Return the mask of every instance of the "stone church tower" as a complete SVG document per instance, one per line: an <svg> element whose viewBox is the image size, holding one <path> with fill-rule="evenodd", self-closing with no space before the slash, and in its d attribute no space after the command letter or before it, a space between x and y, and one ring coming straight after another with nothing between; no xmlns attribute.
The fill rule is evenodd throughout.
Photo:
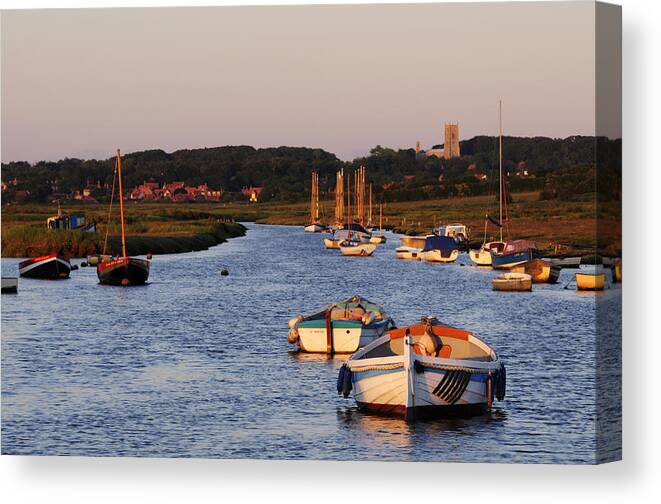
<svg viewBox="0 0 661 504"><path fill-rule="evenodd" d="M445 123L444 131L445 135L444 146L444 153L443 157L447 159L460 156L459 138L459 134L458 123Z"/></svg>

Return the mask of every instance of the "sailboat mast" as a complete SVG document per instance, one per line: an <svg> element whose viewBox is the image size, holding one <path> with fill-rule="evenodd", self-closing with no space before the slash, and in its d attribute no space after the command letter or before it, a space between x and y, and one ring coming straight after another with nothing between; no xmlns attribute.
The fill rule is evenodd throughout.
<svg viewBox="0 0 661 504"><path fill-rule="evenodd" d="M503 228L502 230L503 222L503 186L504 182L503 180L502 159L502 100L499 99L499 214L500 236L501 243L503 239Z"/></svg>
<svg viewBox="0 0 661 504"><path fill-rule="evenodd" d="M117 168L119 187L120 216L121 224L122 253L122 257L127 257L126 251L125 234L124 222L123 201L122 179L121 172L121 162L120 149L117 149L117 155L116 153L117 163Z"/></svg>
<svg viewBox="0 0 661 504"><path fill-rule="evenodd" d="M380 236L382 236L382 203L380 203L379 214L379 224Z"/></svg>
<svg viewBox="0 0 661 504"><path fill-rule="evenodd" d="M348 192L347 195L347 227L348 231L347 238L349 241L351 238L351 200L350 202L351 194L351 190L350 186L351 182L351 177L349 172L348 176L347 187Z"/></svg>
<svg viewBox="0 0 661 504"><path fill-rule="evenodd" d="M370 226L372 226L373 222L372 223L373 218L372 205L372 185L370 182L369 189L369 217L368 221Z"/></svg>

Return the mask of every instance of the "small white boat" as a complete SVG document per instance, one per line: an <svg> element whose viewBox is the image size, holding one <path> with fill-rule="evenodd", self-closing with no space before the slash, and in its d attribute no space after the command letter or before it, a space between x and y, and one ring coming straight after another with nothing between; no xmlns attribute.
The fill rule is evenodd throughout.
<svg viewBox="0 0 661 504"><path fill-rule="evenodd" d="M364 257L371 256L376 249L376 245L368 243L363 243L353 239L343 241L339 244L339 248L341 253L346 256L355 256Z"/></svg>
<svg viewBox="0 0 661 504"><path fill-rule="evenodd" d="M421 253L421 258L427 262L449 263L454 262L457 258L459 253L457 244L452 237L432 235L426 238L424 247Z"/></svg>
<svg viewBox="0 0 661 504"><path fill-rule="evenodd" d="M337 389L346 399L352 390L358 406L362 409L382 414L403 416L408 419L429 416L447 416L480 412L491 407L494 398L504 400L506 384L506 370L493 348L469 332L443 325L434 318L426 317L420 323L390 331L353 355L341 368L338 378Z"/></svg>
<svg viewBox="0 0 661 504"><path fill-rule="evenodd" d="M475 265L482 266L492 266L491 252L492 250L496 252L502 252L505 246L505 242L497 241L484 243L478 250L471 249L469 252L469 256L471 260Z"/></svg>
<svg viewBox="0 0 661 504"><path fill-rule="evenodd" d="M433 234L453 238L457 244L458 248L466 249L469 242L469 231L467 226L459 223L454 223L452 224L443 225L433 230Z"/></svg>
<svg viewBox="0 0 661 504"><path fill-rule="evenodd" d="M509 271L514 272L525 273L531 275L533 283L557 283L561 271L560 267L555 265L549 261L542 259L534 259L532 260L514 267Z"/></svg>
<svg viewBox="0 0 661 504"><path fill-rule="evenodd" d="M397 258L405 260L421 260L422 258L421 253L421 249L413 247L404 246L398 247L395 251Z"/></svg>
<svg viewBox="0 0 661 504"><path fill-rule="evenodd" d="M492 280L492 284L493 290L500 291L532 291L532 276L526 273L508 272L499 275Z"/></svg>
<svg viewBox="0 0 661 504"><path fill-rule="evenodd" d="M383 235L372 235L372 236L369 241L370 243L375 244L382 244L386 243L386 237Z"/></svg>
<svg viewBox="0 0 661 504"><path fill-rule="evenodd" d="M372 235L370 239L370 243L377 244L381 244L386 243L386 238L383 234L382 221L382 204L380 204L379 211L379 234L377 235L374 234L374 228L372 231Z"/></svg>
<svg viewBox="0 0 661 504"><path fill-rule="evenodd" d="M18 287L18 277L1 277L1 293L5 294L6 293L17 293Z"/></svg>
<svg viewBox="0 0 661 504"><path fill-rule="evenodd" d="M324 226L320 224L316 223L303 227L305 232L316 233L322 232L324 230Z"/></svg>
<svg viewBox="0 0 661 504"><path fill-rule="evenodd" d="M301 351L311 353L352 353L383 335L389 329L394 327L393 321L385 312L382 306L371 302L359 296L355 296L344 301L330 305L316 313L305 316L301 315L289 321L290 330L288 337L289 342L298 346Z"/></svg>

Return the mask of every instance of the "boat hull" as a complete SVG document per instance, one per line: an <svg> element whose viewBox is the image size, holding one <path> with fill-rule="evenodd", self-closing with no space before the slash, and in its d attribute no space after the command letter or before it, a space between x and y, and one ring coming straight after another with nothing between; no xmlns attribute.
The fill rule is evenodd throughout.
<svg viewBox="0 0 661 504"><path fill-rule="evenodd" d="M376 249L376 245L367 243L361 243L353 245L340 245L339 247L342 254L346 256L367 257L372 255Z"/></svg>
<svg viewBox="0 0 661 504"><path fill-rule="evenodd" d="M614 283L621 283L622 281L622 264L621 260L617 260L614 264L612 268L612 278Z"/></svg>
<svg viewBox="0 0 661 504"><path fill-rule="evenodd" d="M381 244L386 243L386 237L382 235L374 235L370 238L369 242L373 244Z"/></svg>
<svg viewBox="0 0 661 504"><path fill-rule="evenodd" d="M413 247L400 247L395 250L397 258L405 260L422 260L421 250Z"/></svg>
<svg viewBox="0 0 661 504"><path fill-rule="evenodd" d="M532 290L532 278L529 274L521 273L504 273L506 274L500 275L492 280L492 286L494 291L516 291L523 292Z"/></svg>
<svg viewBox="0 0 661 504"><path fill-rule="evenodd" d="M580 273L576 273L575 275L577 290L589 290L591 291L604 290L605 286L605 273L592 274Z"/></svg>
<svg viewBox="0 0 661 504"><path fill-rule="evenodd" d="M71 269L71 265L68 260L61 258L56 255L50 255L27 260L19 263L19 275L26 278L45 279L54 280L61 279L65 279L69 277Z"/></svg>
<svg viewBox="0 0 661 504"><path fill-rule="evenodd" d="M319 224L310 224L312 225L305 226L304 229L305 232L314 233L318 233L323 231L325 227Z"/></svg>
<svg viewBox="0 0 661 504"><path fill-rule="evenodd" d="M507 254L502 254L491 252L491 257L492 267L495 269L510 269L534 259L538 258L537 252L531 249Z"/></svg>
<svg viewBox="0 0 661 504"><path fill-rule="evenodd" d="M146 260L130 257L125 257L99 263L97 267L97 275L101 284L109 285L124 286L140 285L145 284L149 276L150 263Z"/></svg>
<svg viewBox="0 0 661 504"><path fill-rule="evenodd" d="M458 256L459 252L458 250L452 250L448 256L444 256L441 250L435 249L431 250L425 251L421 253L422 259L427 262L434 263L450 263L456 261Z"/></svg>
<svg viewBox="0 0 661 504"><path fill-rule="evenodd" d="M1 291L4 295L4 293L17 293L18 289L18 278L12 277L1 277Z"/></svg>
<svg viewBox="0 0 661 504"><path fill-rule="evenodd" d="M340 320L334 320L330 321L331 334L329 339L325 320L303 321L298 326L298 345L301 351L309 353L353 353L365 346L384 334L391 326L391 321L388 319L365 325L358 321Z"/></svg>
<svg viewBox="0 0 661 504"><path fill-rule="evenodd" d="M424 248L425 241L427 236L401 236L400 239L402 246L420 249L420 250Z"/></svg>
<svg viewBox="0 0 661 504"><path fill-rule="evenodd" d="M525 273L531 276L533 283L557 283L560 274L561 268L551 263L551 262L540 259L534 259L510 269L513 272Z"/></svg>
<svg viewBox="0 0 661 504"><path fill-rule="evenodd" d="M324 238L323 240L324 244L327 249L333 249L338 250L340 247L340 240L336 240L329 238Z"/></svg>
<svg viewBox="0 0 661 504"><path fill-rule="evenodd" d="M404 368L403 357L400 362L380 363L375 361L393 360L387 359L368 359L360 363L364 371L360 371L360 367L352 368L352 385L355 400L361 409L387 416L400 416L410 419L425 417L443 417L482 412L488 408L492 401L493 387L489 382L489 370L470 372L459 370L438 369L421 367L422 371L413 369L410 373Z"/></svg>
<svg viewBox="0 0 661 504"><path fill-rule="evenodd" d="M471 260L475 265L482 266L491 266L492 264L491 255L490 251L478 250L469 250L469 256Z"/></svg>

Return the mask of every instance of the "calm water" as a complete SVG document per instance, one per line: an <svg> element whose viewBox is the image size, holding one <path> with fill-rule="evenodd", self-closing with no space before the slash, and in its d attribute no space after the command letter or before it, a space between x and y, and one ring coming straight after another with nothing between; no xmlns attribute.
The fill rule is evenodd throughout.
<svg viewBox="0 0 661 504"><path fill-rule="evenodd" d="M18 295L2 295L2 454L101 455L248 458L283 458L590 463L595 461L595 296L563 288L573 276L573 270L564 270L557 285L536 285L533 293L495 293L489 283L495 272L466 265L433 265L395 259L394 250L400 241L394 236L370 258L345 258L335 251L325 251L319 234L304 234L301 228L249 225L248 235L203 252L155 257L148 286L125 289L98 285L95 268L81 268L65 281L20 280ZM471 330L494 346L508 367L507 397L488 414L472 418L412 423L364 414L356 409L354 400L337 397L334 383L343 359L294 353L286 338L288 319L356 293L383 304L400 327L430 313L449 324ZM600 303L618 305L619 286L596 296ZM17 276L17 260L2 259L2 275ZM218 274L224 265L231 271L227 278ZM470 263L466 254L457 263Z"/></svg>

